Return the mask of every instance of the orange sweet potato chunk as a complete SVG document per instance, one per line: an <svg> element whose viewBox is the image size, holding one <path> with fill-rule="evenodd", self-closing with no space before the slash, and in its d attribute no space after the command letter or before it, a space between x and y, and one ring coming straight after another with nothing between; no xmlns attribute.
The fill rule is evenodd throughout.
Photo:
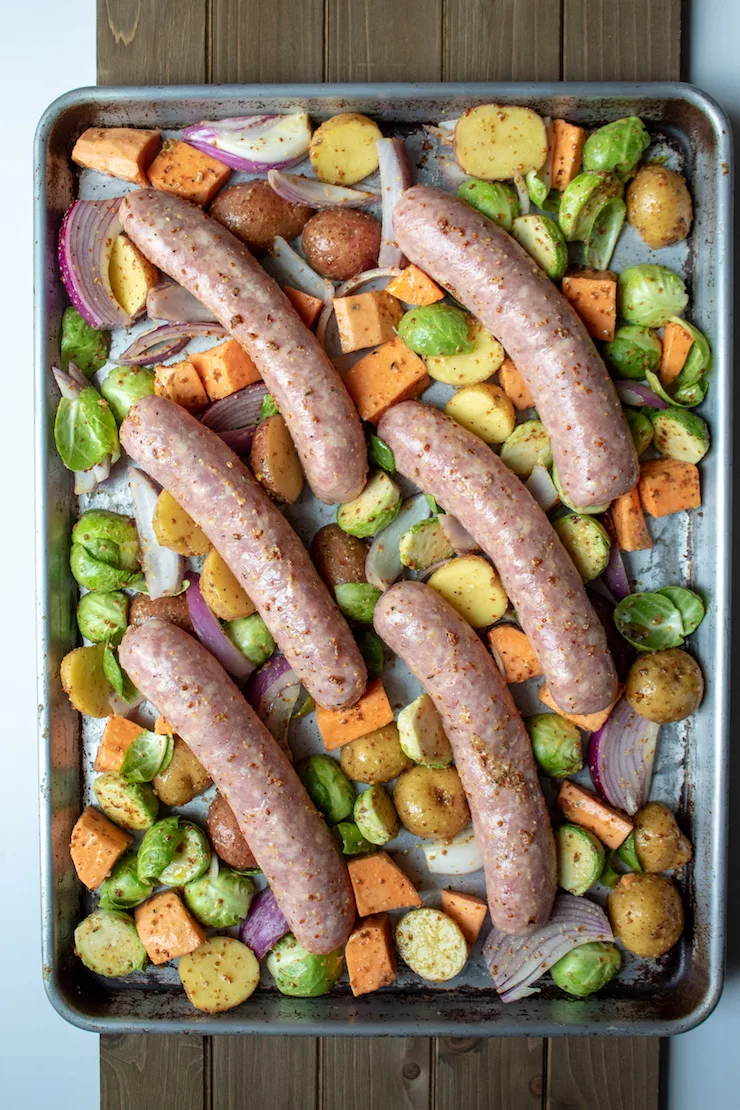
<svg viewBox="0 0 740 1110"><path fill-rule="evenodd" d="M176 731L166 718L161 715L158 715L154 727L154 732L159 735L166 735L170 734L175 735Z"/></svg>
<svg viewBox="0 0 740 1110"><path fill-rule="evenodd" d="M333 302L342 353L349 353L383 343L393 341L395 337L395 328L404 314L401 302L385 290L378 290L356 295L336 298Z"/></svg>
<svg viewBox="0 0 740 1110"><path fill-rule="evenodd" d="M319 706L316 711L316 720L322 739L327 750L332 751L393 721L393 712L380 678L370 680L362 697L352 707L341 709L326 709Z"/></svg>
<svg viewBox="0 0 740 1110"><path fill-rule="evenodd" d="M109 717L95 759L94 770L101 772L120 770L126 752L138 735L144 731L142 726L124 717L114 715Z"/></svg>
<svg viewBox="0 0 740 1110"><path fill-rule="evenodd" d="M554 143L553 148L552 185L561 192L578 174L580 169L583 149L586 138L586 130L561 119L554 119L553 124Z"/></svg>
<svg viewBox="0 0 740 1110"><path fill-rule="evenodd" d="M351 990L355 997L373 992L384 986L394 983L396 978L397 964L387 913L380 913L366 918L350 935L345 948L345 957Z"/></svg>
<svg viewBox="0 0 740 1110"><path fill-rule="evenodd" d="M134 910L134 918L139 937L152 963L158 966L193 951L205 942L206 936L205 930L194 918L174 891L165 891L154 896Z"/></svg>
<svg viewBox="0 0 740 1110"><path fill-rule="evenodd" d="M510 358L506 357L499 369L499 383L518 411L534 407L534 400L523 377Z"/></svg>
<svg viewBox="0 0 740 1110"><path fill-rule="evenodd" d="M213 401L226 397L249 385L261 381L261 375L253 361L244 348L235 339L231 338L205 351L190 353L189 360L199 375L209 399Z"/></svg>
<svg viewBox="0 0 740 1110"><path fill-rule="evenodd" d="M638 486L640 499L645 511L655 518L666 516L680 511L699 508L701 504L700 482L698 469L694 464L672 459L655 459L641 464Z"/></svg>
<svg viewBox="0 0 740 1110"><path fill-rule="evenodd" d="M659 376L663 385L668 386L675 380L683 368L694 340L693 336L688 330L677 323L669 321L664 330Z"/></svg>
<svg viewBox="0 0 740 1110"><path fill-rule="evenodd" d="M147 170L160 147L161 133L157 130L126 128L87 128L75 143L71 157L76 164L104 174L144 186L150 185Z"/></svg>
<svg viewBox="0 0 740 1110"><path fill-rule="evenodd" d="M529 639L522 630L510 624L501 624L491 629L488 635L489 647L501 663L507 683L521 682L542 674L542 669Z"/></svg>
<svg viewBox="0 0 740 1110"><path fill-rule="evenodd" d="M132 842L132 836L117 826L98 810L89 805L79 817L72 831L70 843L70 853L78 877L83 884L92 890L96 889L105 879L118 859Z"/></svg>
<svg viewBox="0 0 740 1110"><path fill-rule="evenodd" d="M359 915L363 917L378 913L406 907L417 907L422 905L422 898L409 879L386 852L380 851L367 856L350 859L347 864Z"/></svg>
<svg viewBox="0 0 740 1110"><path fill-rule="evenodd" d="M374 423L394 404L416 397L431 384L425 364L419 356L410 350L399 337L391 341L383 344L359 360L344 376L344 383L362 419Z"/></svg>
<svg viewBox="0 0 740 1110"><path fill-rule="evenodd" d="M441 893L442 910L458 924L469 947L473 946L481 930L487 911L487 902L471 894L444 889Z"/></svg>
<svg viewBox="0 0 740 1110"><path fill-rule="evenodd" d="M590 791L567 779L562 784L557 799L559 808L567 820L584 828L591 832L609 848L616 849L621 845L633 829L633 822L627 815L607 804Z"/></svg>
<svg viewBox="0 0 740 1110"><path fill-rule="evenodd" d="M386 287L386 291L405 303L417 306L427 306L444 298L445 293L430 277L414 264L409 264L400 275L392 278Z"/></svg>
<svg viewBox="0 0 740 1110"><path fill-rule="evenodd" d="M592 338L604 341L611 341L614 337L616 326L616 296L617 288L616 275L607 270L603 272L587 272L565 276L562 280L562 291L582 320Z"/></svg>
<svg viewBox="0 0 740 1110"><path fill-rule="evenodd" d="M148 174L151 185L161 191L176 195L202 206L206 206L225 183L231 174L230 168L213 157L180 140L167 140L149 167Z"/></svg>
<svg viewBox="0 0 740 1110"><path fill-rule="evenodd" d="M305 325L311 328L318 318L324 306L324 302L319 298L285 285L283 291L290 301Z"/></svg>
<svg viewBox="0 0 740 1110"><path fill-rule="evenodd" d="M208 405L208 397L200 377L191 361L186 359L173 364L160 364L155 369L155 394L166 397L189 411L196 411Z"/></svg>
<svg viewBox="0 0 740 1110"><path fill-rule="evenodd" d="M538 699L545 705L583 730L591 732L596 731L604 725L621 696L624 688L620 683L613 703L601 711L589 714L573 714L562 711L556 704L550 693L547 684L543 683L538 690Z"/></svg>
<svg viewBox="0 0 740 1110"><path fill-rule="evenodd" d="M649 549L653 547L653 542L647 527L637 486L630 491L616 498L610 508L610 513L620 550L629 552Z"/></svg>

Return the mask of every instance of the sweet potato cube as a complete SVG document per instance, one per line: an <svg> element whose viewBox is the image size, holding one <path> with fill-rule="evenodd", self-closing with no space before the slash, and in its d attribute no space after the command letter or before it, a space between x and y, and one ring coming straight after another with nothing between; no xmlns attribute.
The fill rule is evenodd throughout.
<svg viewBox="0 0 740 1110"><path fill-rule="evenodd" d="M510 624L500 624L489 631L488 636L490 650L502 668L506 683L522 682L542 674L542 669L530 641L523 631Z"/></svg>
<svg viewBox="0 0 740 1110"><path fill-rule="evenodd" d="M366 918L350 935L345 948L345 957L351 990L354 996L365 995L395 982L397 965L389 921L387 914L381 913Z"/></svg>
<svg viewBox="0 0 740 1110"><path fill-rule="evenodd" d="M71 157L76 164L110 176L145 186L149 185L147 170L160 147L161 133L157 130L126 128L89 128L77 139Z"/></svg>
<svg viewBox="0 0 740 1110"><path fill-rule="evenodd" d="M109 279L114 297L128 315L135 319L145 310L148 291L160 283L161 277L159 270L147 259L125 234L121 234L114 240L109 265Z"/></svg>
<svg viewBox="0 0 740 1110"><path fill-rule="evenodd" d="M616 275L608 271L598 272L590 271L577 274L567 275L562 279L562 291L585 325L592 338L609 342L614 338L616 323L616 296L617 288Z"/></svg>
<svg viewBox="0 0 740 1110"><path fill-rule="evenodd" d="M172 364L160 364L155 369L155 394L168 398L189 411L196 411L208 405L208 397L200 377L192 363L188 359Z"/></svg>
<svg viewBox="0 0 740 1110"><path fill-rule="evenodd" d="M547 684L543 683L538 690L538 699L546 706L573 723L584 731L593 732L601 728L610 715L621 696L624 688L621 683L618 687L617 694L613 702L603 710L589 714L573 714L562 711L556 704L550 693Z"/></svg>
<svg viewBox="0 0 740 1110"><path fill-rule="evenodd" d="M139 937L152 963L160 965L193 951L205 942L206 936L205 930L194 918L174 891L165 891L154 896L134 910L134 918Z"/></svg>
<svg viewBox="0 0 740 1110"><path fill-rule="evenodd" d="M120 770L126 752L138 735L144 731L142 726L126 718L117 715L109 716L95 759L94 770L101 772Z"/></svg>
<svg viewBox="0 0 740 1110"><path fill-rule="evenodd" d="M335 298L333 302L342 352L348 353L379 344L392 341L395 337L395 328L404 314L403 308L399 300L384 290L379 290L346 297Z"/></svg>
<svg viewBox="0 0 740 1110"><path fill-rule="evenodd" d="M347 864L359 915L363 917L378 913L406 907L419 907L423 900L409 879L386 852L380 851L367 856L350 859Z"/></svg>
<svg viewBox="0 0 740 1110"><path fill-rule="evenodd" d="M650 549L654 545L647 527L637 486L630 491L616 498L612 503L610 510L611 517L620 550L629 552Z"/></svg>
<svg viewBox="0 0 740 1110"><path fill-rule="evenodd" d="M285 285L283 291L290 301L305 325L311 328L318 318L324 306L324 302L319 298Z"/></svg>
<svg viewBox="0 0 740 1110"><path fill-rule="evenodd" d="M412 352L399 337L378 347L359 360L344 376L344 383L362 419L374 423L394 404L416 397L431 384L422 358Z"/></svg>
<svg viewBox="0 0 740 1110"><path fill-rule="evenodd" d="M341 709L327 709L317 706L316 719L322 739L327 750L332 751L393 721L393 712L382 684L381 680L377 678L369 682L363 696L352 707Z"/></svg>
<svg viewBox="0 0 740 1110"><path fill-rule="evenodd" d="M441 893L442 910L456 922L461 930L469 947L473 946L478 937L484 921L488 907L485 901L471 894L444 889Z"/></svg>
<svg viewBox="0 0 740 1110"><path fill-rule="evenodd" d="M555 119L552 124L553 130L553 148L552 185L561 192L578 174L580 169L583 149L586 138L586 130L561 119Z"/></svg>
<svg viewBox="0 0 740 1110"><path fill-rule="evenodd" d="M97 888L109 874L113 866L133 840L132 836L117 826L96 808L88 806L79 817L72 831L70 843L70 854L78 877L85 886L92 890Z"/></svg>
<svg viewBox="0 0 740 1110"><path fill-rule="evenodd" d="M640 478L638 483L640 500L646 512L656 518L662 517L684 510L699 508L701 504L699 470L694 464L668 458L653 460L640 464Z"/></svg>
<svg viewBox="0 0 740 1110"><path fill-rule="evenodd" d="M156 719L153 731L159 735L167 735L169 734L176 735L176 731L166 718L159 714Z"/></svg>
<svg viewBox="0 0 740 1110"><path fill-rule="evenodd" d="M409 264L400 275L392 278L386 287L386 291L405 303L417 306L427 306L444 298L445 292L425 273L413 264Z"/></svg>
<svg viewBox="0 0 740 1110"><path fill-rule="evenodd" d="M676 378L683 368L694 340L693 335L685 328L673 321L669 321L664 330L659 375L661 381L664 386L670 385Z"/></svg>
<svg viewBox="0 0 740 1110"><path fill-rule="evenodd" d="M569 780L564 780L560 789L557 800L559 808L567 820L584 828L596 835L608 848L616 849L621 845L633 829L633 822L627 815L607 804L590 791Z"/></svg>
<svg viewBox="0 0 740 1110"><path fill-rule="evenodd" d="M498 370L499 383L518 411L534 407L534 400L522 376L510 358L506 357Z"/></svg>
<svg viewBox="0 0 740 1110"><path fill-rule="evenodd" d="M208 204L230 176L231 170L226 164L180 140L167 140L149 167L148 174L152 186L161 191L179 196L203 207Z"/></svg>
<svg viewBox="0 0 740 1110"><path fill-rule="evenodd" d="M231 338L205 351L190 353L189 360L196 370L211 401L226 397L249 385L261 380L261 374L244 348L235 339Z"/></svg>

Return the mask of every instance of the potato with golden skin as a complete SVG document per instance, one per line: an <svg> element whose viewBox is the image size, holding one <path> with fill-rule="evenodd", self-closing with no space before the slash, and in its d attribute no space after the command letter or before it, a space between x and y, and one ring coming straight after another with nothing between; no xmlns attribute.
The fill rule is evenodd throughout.
<svg viewBox="0 0 740 1110"><path fill-rule="evenodd" d="M214 200L209 209L209 215L225 226L255 254L263 254L269 250L277 235L288 241L297 237L314 212L306 206L289 202L280 197L265 180L255 180L234 185L222 191Z"/></svg>
<svg viewBox="0 0 740 1110"><path fill-rule="evenodd" d="M335 208L320 211L307 222L303 230L302 241L303 251L309 265L321 275L336 281L344 281L362 272L377 267L381 238L381 225L377 220L365 213L352 209L343 210Z"/></svg>
<svg viewBox="0 0 740 1110"><path fill-rule="evenodd" d="M419 765L405 772L399 777L394 789L393 798L399 818L408 831L421 838L440 837L452 837L464 829L471 819L468 803L459 775L454 768L435 769Z"/></svg>
<svg viewBox="0 0 740 1110"><path fill-rule="evenodd" d="M652 873L677 870L690 861L692 857L692 845L679 828L674 815L666 805L657 801L650 801L634 815L634 838L637 857L644 871Z"/></svg>
<svg viewBox="0 0 740 1110"><path fill-rule="evenodd" d="M185 742L179 737L175 735L172 759L166 769L157 775L152 781L153 790L164 804L175 807L185 805L208 788L212 780L205 769Z"/></svg>
<svg viewBox="0 0 740 1110"><path fill-rule="evenodd" d="M687 238L691 227L693 215L692 199L685 180L680 174L662 165L643 165L628 186L626 193L627 219L636 229L646 244L654 249L670 246Z"/></svg>
<svg viewBox="0 0 740 1110"><path fill-rule="evenodd" d="M276 414L265 419L259 424L253 440L250 455L250 467L255 477L264 487L273 499L279 503L292 504L298 500L302 492L304 484L304 475L300 461L283 416Z"/></svg>
<svg viewBox="0 0 740 1110"><path fill-rule="evenodd" d="M324 525L316 534L311 545L310 554L317 571L331 591L336 585L350 583L362 583L366 581L365 567L367 548L361 539L347 533L335 523Z"/></svg>
<svg viewBox="0 0 740 1110"><path fill-rule="evenodd" d="M628 671L624 696L638 714L651 721L662 724L683 720L695 713L702 701L704 690L704 679L700 667L688 653L678 648L641 654Z"/></svg>
<svg viewBox="0 0 740 1110"><path fill-rule="evenodd" d="M370 784L387 783L412 767L414 762L402 752L398 729L395 723L390 723L343 746L340 750L340 763L343 771L353 781Z"/></svg>
<svg viewBox="0 0 740 1110"><path fill-rule="evenodd" d="M649 958L658 958L670 950L679 940L684 928L684 912L679 892L670 880L661 875L642 872L624 875L610 892L608 898L608 912L614 934L628 950L638 956Z"/></svg>

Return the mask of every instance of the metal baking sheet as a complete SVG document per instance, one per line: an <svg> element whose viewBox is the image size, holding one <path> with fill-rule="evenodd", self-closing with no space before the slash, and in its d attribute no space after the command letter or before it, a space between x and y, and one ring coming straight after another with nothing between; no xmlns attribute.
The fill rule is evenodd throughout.
<svg viewBox="0 0 740 1110"><path fill-rule="evenodd" d="M479 84L393 85L165 87L84 89L64 95L47 109L37 129L35 166L35 292L37 567L43 974L51 1003L69 1022L96 1032L468 1035L674 1034L695 1026L711 1012L721 992L724 948L727 817L731 394L731 139L726 117L706 95L684 84ZM629 557L629 572L645 590L667 582L695 585L708 599L707 616L691 643L708 677L705 701L695 718L662 729L652 792L678 810L695 846L695 860L681 883L688 921L681 944L659 962L626 957L622 974L602 993L587 1000L571 1000L546 981L539 994L517 1003L501 1004L482 962L479 941L464 972L451 983L431 988L401 966L396 987L355 1000L346 983L324 999L293 1000L265 987L237 1010L211 1016L192 1010L173 967L152 969L124 981L107 981L88 972L73 954L73 930L93 903L76 879L68 853L69 834L81 808L91 797L92 760L102 722L81 722L60 688L60 659L76 643L76 586L68 570L69 536L74 517L87 504L128 509L121 469L100 493L79 503L53 445L53 416L58 398L49 368L57 358L60 316L67 302L56 266L56 240L62 215L75 196L118 195L130 186L74 170L68 158L77 135L88 126L141 126L173 131L201 119L303 108L317 121L343 110L366 112L405 137L420 181L433 182L438 174L436 154L420 124L457 116L467 106L491 101L528 104L542 113L592 125L634 113L649 123L657 150L688 175L697 217L688 244L660 253L659 260L681 271L690 282L690 318L709 335L714 355L710 390L701 411L712 428L712 449L701 465L703 507L698 513L651 522L654 550ZM429 905L438 904L438 887L447 886L483 893L482 875L435 877L426 872L418 840L402 837L392 844ZM334 512L306 496L286 513L306 542ZM386 670L385 685L397 709L421 689L396 659ZM627 228L614 259L615 269L657 257ZM312 717L296 723L290 740L297 756L321 747ZM525 713L535 711L535 691L523 686L516 697ZM440 405L451 391L438 383L424 398ZM210 793L182 810L202 818Z"/></svg>

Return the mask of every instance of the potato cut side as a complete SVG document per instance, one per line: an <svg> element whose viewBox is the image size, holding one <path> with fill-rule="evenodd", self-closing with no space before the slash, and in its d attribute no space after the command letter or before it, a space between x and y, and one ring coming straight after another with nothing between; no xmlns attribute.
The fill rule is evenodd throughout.
<svg viewBox="0 0 740 1110"><path fill-rule="evenodd" d="M382 138L382 133L374 121L360 114L342 113L327 120L317 129L312 138L309 150L310 161L317 178L326 183L342 185L352 185L364 179L378 168L377 139Z"/></svg>
<svg viewBox="0 0 740 1110"><path fill-rule="evenodd" d="M161 276L157 268L151 264L125 234L119 234L113 243L109 266L109 277L113 295L126 313L134 319L145 310L148 291L160 282Z"/></svg>
<svg viewBox="0 0 740 1110"><path fill-rule="evenodd" d="M227 936L215 936L208 940L193 952L180 958L178 972L189 1000L195 1008L210 1013L222 1012L234 1008L249 998L259 983L259 963L250 949L239 941Z"/></svg>
<svg viewBox="0 0 740 1110"><path fill-rule="evenodd" d="M460 927L451 917L439 910L428 908L422 908L409 911L400 921L396 930L396 939L400 956L413 971L424 979L435 982L443 982L452 979L463 969L468 957L468 946Z"/></svg>
<svg viewBox="0 0 740 1110"><path fill-rule="evenodd" d="M460 388L452 397L445 408L445 412L468 430L472 432L489 445L500 444L507 440L514 430L516 417L513 403L501 386L492 383L484 382Z"/></svg>
<svg viewBox="0 0 740 1110"><path fill-rule="evenodd" d="M508 608L508 599L498 575L493 567L481 556L471 555L453 559L433 573L427 583L455 608L457 612L475 628L484 628L500 619Z"/></svg>
<svg viewBox="0 0 740 1110"><path fill-rule="evenodd" d="M505 355L503 347L477 320L471 319L469 337L474 346L470 353L447 356L429 356L424 359L428 373L434 379L453 386L463 386L483 382L498 370L504 361Z"/></svg>
<svg viewBox="0 0 740 1110"><path fill-rule="evenodd" d="M114 692L104 673L103 664L105 644L98 644L93 646L76 648L65 656L61 665L61 683L74 708L83 714L98 718L108 717L111 713L110 699Z"/></svg>
<svg viewBox="0 0 740 1110"><path fill-rule="evenodd" d="M508 180L518 173L523 175L532 170L538 170L543 166L547 157L547 137L544 123L540 116L530 109L518 106L488 104L469 109L457 122L454 139L456 160L465 173L484 180Z"/></svg>
<svg viewBox="0 0 740 1110"><path fill-rule="evenodd" d="M204 533L189 515L167 491L163 490L159 496L153 518L153 528L159 544L184 556L206 556L211 545Z"/></svg>
<svg viewBox="0 0 740 1110"><path fill-rule="evenodd" d="M292 505L300 497L304 484L304 476L300 461L283 416L278 414L269 417L261 422L254 437L250 457L251 468L256 478L276 501Z"/></svg>
<svg viewBox="0 0 740 1110"><path fill-rule="evenodd" d="M219 553L213 548L206 558L200 574L200 588L207 605L216 616L223 620L236 620L249 616L257 610L247 594Z"/></svg>

